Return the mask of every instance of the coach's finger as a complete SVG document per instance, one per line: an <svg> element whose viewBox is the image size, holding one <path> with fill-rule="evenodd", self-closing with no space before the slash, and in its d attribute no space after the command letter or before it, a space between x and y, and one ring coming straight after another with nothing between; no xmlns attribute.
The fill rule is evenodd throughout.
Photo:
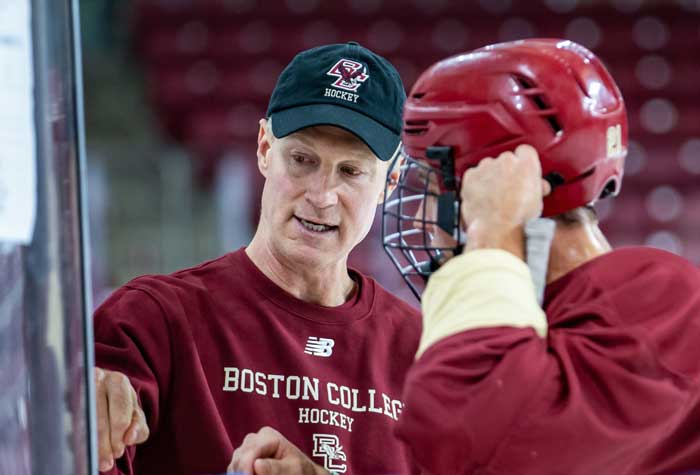
<svg viewBox="0 0 700 475"><path fill-rule="evenodd" d="M253 466L256 459L272 457L276 456L281 444L287 440L277 431L269 427L264 427L256 433L249 434L245 437L241 446L234 451L228 471L236 473L253 473Z"/></svg>
<svg viewBox="0 0 700 475"><path fill-rule="evenodd" d="M128 379L124 374L117 372L110 372L105 379L109 409L110 431L110 441L114 458L119 458L123 455L125 447L124 438L125 434L131 423L132 417L134 410L131 392L132 388Z"/></svg>
<svg viewBox="0 0 700 475"><path fill-rule="evenodd" d="M280 459L273 459L269 458L256 460L254 465L255 475L330 475L330 472L315 464L299 453L300 457L292 457Z"/></svg>
<svg viewBox="0 0 700 475"><path fill-rule="evenodd" d="M253 441L258 434L247 434L245 437L241 446L235 449L232 455L231 463L227 469L228 474L229 473L252 475L253 471L253 463L255 459L254 452L254 443Z"/></svg>
<svg viewBox="0 0 700 475"><path fill-rule="evenodd" d="M135 391L132 389L131 393L132 397L132 404L134 408L132 415L131 423L124 436L124 441L126 445L131 445L143 443L148 439L150 432L145 414L139 405L138 398Z"/></svg>
<svg viewBox="0 0 700 475"><path fill-rule="evenodd" d="M310 466L304 466L302 461L298 458L286 459L268 459L257 459L254 464L254 471L255 475L315 475L315 470Z"/></svg>
<svg viewBox="0 0 700 475"><path fill-rule="evenodd" d="M278 441L274 440L257 437L254 442L241 448L241 452L238 459L238 465L233 467L235 472L235 470L254 473L253 467L256 460L262 458L266 458L274 455L278 446Z"/></svg>
<svg viewBox="0 0 700 475"><path fill-rule="evenodd" d="M289 465L286 460L265 459L257 459L254 463L254 471L255 475L276 475L280 474L291 475L296 475L301 472L293 470L293 468L288 466Z"/></svg>
<svg viewBox="0 0 700 475"><path fill-rule="evenodd" d="M99 471L106 471L112 468L113 464L113 457L112 448L110 440L110 429L108 403L105 384L104 383L105 374L103 370L96 367L94 373L95 379L97 424L98 428L98 445L99 467Z"/></svg>

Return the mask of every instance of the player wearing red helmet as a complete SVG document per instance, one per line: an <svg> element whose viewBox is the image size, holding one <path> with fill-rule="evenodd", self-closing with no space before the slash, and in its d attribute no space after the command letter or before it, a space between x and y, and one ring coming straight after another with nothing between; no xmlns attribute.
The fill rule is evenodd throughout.
<svg viewBox="0 0 700 475"><path fill-rule="evenodd" d="M616 474L673 474L700 467L700 438L696 437L700 410L700 361L697 350L700 333L700 273L678 255L642 247L612 250L598 227L593 202L619 192L627 146L627 123L623 98L603 64L589 50L569 41L534 39L494 45L441 61L426 71L417 81L405 106L403 138L407 161L398 184L399 198L384 207L384 245L416 294L428 279L422 298L424 329L416 361L407 378L398 435L409 444L418 463L431 474ZM541 216L550 217L554 227L552 243L541 249L527 244L527 228ZM538 252L545 256L546 289L542 309L537 303L534 280L526 263Z"/></svg>

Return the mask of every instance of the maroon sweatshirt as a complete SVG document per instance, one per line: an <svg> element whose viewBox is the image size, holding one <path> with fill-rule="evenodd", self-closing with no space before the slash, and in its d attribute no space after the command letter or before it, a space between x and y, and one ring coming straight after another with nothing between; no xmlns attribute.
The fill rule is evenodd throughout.
<svg viewBox="0 0 700 475"><path fill-rule="evenodd" d="M245 435L266 425L274 427L320 465L343 474L402 474L412 472L404 448L392 434L403 405L400 396L406 374L415 354L420 334L420 319L418 311L386 291L373 280L351 270L359 289L351 300L339 307L321 307L294 298L263 275L241 249L212 261L166 276L141 276L116 291L94 314L97 366L126 373L135 388L152 432L147 443L129 449L112 473L137 474L195 475L225 473L234 449L240 445Z"/></svg>
<svg viewBox="0 0 700 475"><path fill-rule="evenodd" d="M570 272L547 287L544 305L549 326L547 340L538 337L532 329L505 327L470 330L448 337L429 347L409 372L404 399L406 405L396 433L409 444L418 462L432 474L531 475L679 475L700 470L700 272L683 259L666 252L644 248L628 248L605 254Z"/></svg>

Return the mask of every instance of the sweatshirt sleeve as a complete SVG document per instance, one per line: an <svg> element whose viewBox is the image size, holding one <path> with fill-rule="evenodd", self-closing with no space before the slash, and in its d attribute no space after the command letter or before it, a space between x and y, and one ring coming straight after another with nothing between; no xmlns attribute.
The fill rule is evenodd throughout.
<svg viewBox="0 0 700 475"><path fill-rule="evenodd" d="M538 305L526 265L514 256L499 250L476 250L453 259L432 276L423 298L424 332L417 359L407 377L404 393L404 406L396 434L407 443L416 461L429 474L527 474L534 473L601 474L624 473L654 440L665 435L682 414L691 397L688 375L681 375L658 356L662 350L649 336L649 327L628 325L618 315L619 308L593 286L582 285L580 292L591 294L565 309L559 323L548 323ZM663 284L646 290L645 300L654 301L654 293L663 293L674 283L667 278Z"/></svg>
<svg viewBox="0 0 700 475"><path fill-rule="evenodd" d="M116 290L94 313L95 356L96 366L107 370L118 371L126 375L137 392L139 402L146 416L152 439L157 433L161 414L163 410L163 400L168 391L171 372L171 354L169 330L163 310L157 301L146 290L128 286ZM127 448L124 456L118 460L110 474L129 475L134 474L133 462L138 452L138 445Z"/></svg>

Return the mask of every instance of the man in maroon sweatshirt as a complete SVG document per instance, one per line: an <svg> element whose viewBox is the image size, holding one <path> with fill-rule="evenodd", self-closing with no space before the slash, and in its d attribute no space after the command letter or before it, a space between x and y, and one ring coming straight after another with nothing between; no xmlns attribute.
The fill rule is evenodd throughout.
<svg viewBox="0 0 700 475"><path fill-rule="evenodd" d="M185 475L214 474L230 470L263 475L290 468L305 473L374 474L411 472L403 446L392 435L403 405L400 396L406 374L416 352L420 334L419 312L382 288L377 282L347 267L348 254L369 232L378 204L383 201L389 164L399 151L404 90L397 72L387 61L356 43L323 46L298 54L283 72L271 97L267 118L260 121L257 155L258 168L265 178L260 221L251 245L195 267L170 274L138 277L117 290L95 313L96 377L100 470L112 473ZM264 442L273 433L276 446Z"/></svg>
<svg viewBox="0 0 700 475"><path fill-rule="evenodd" d="M602 63L588 50L568 41L528 40L491 46L441 61L426 71L417 81L406 104L404 143L409 159L399 187L403 212L390 214L405 234L416 225L415 241L403 243L386 238L389 250L413 260L412 275L430 276L422 298L424 326L417 359L408 375L397 433L427 473L445 475L681 475L700 470L700 272L684 259L665 251L640 247L612 250L599 228L592 202L618 192L627 145L627 123L622 96ZM552 217L548 225L554 229L552 243L539 250L531 222L541 216ZM537 253L550 257L541 267L546 283L542 309L536 295ZM423 202L414 219L408 218L410 204ZM425 264L413 257L423 255Z"/></svg>

